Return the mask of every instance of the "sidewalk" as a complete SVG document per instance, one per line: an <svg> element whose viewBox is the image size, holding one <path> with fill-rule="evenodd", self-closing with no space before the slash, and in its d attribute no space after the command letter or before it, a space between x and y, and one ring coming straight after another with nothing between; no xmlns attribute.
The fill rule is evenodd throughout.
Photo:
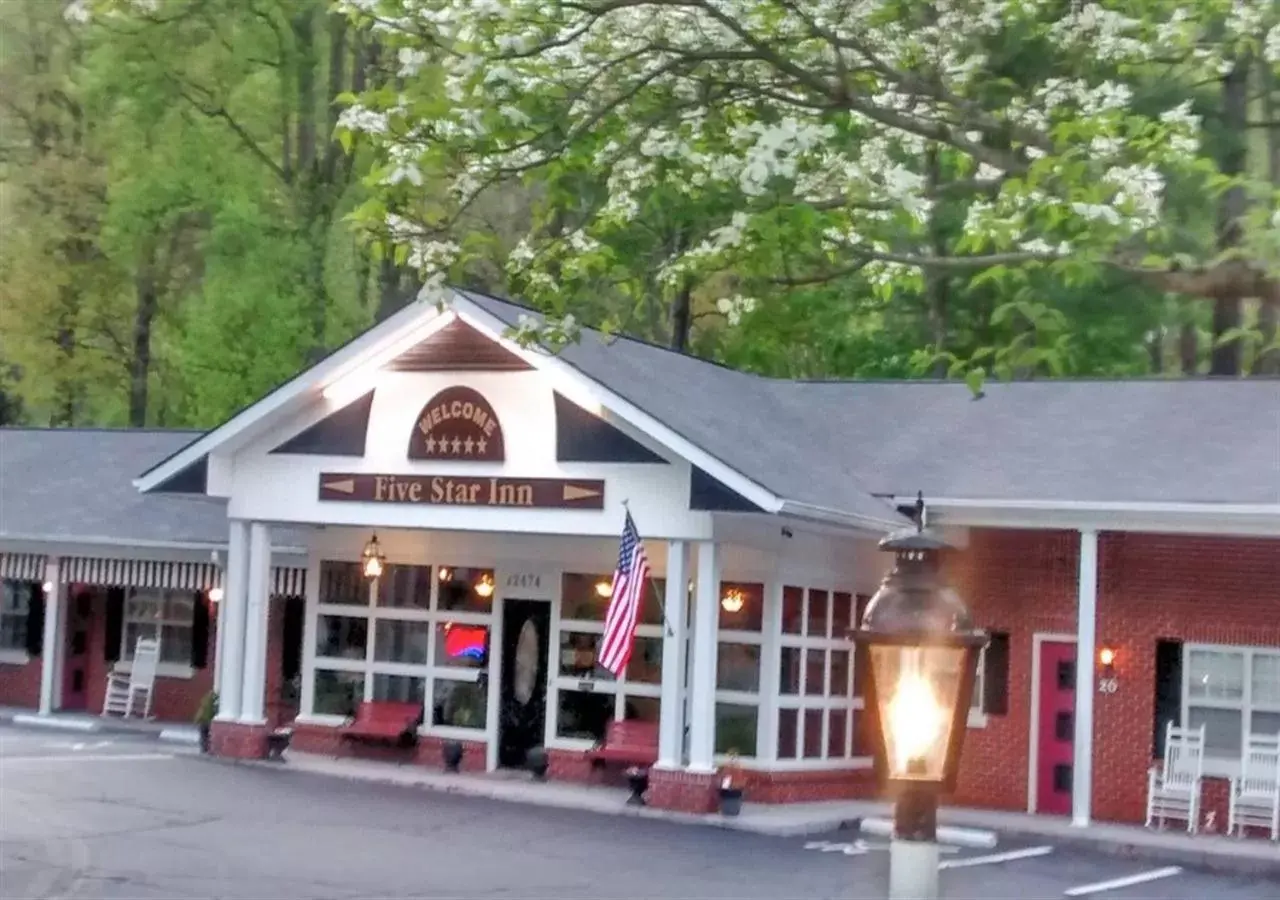
<svg viewBox="0 0 1280 900"><path fill-rule="evenodd" d="M153 738L160 741L188 746L197 746L199 742L199 731L193 724L134 719L126 720L117 717L105 718L86 713L65 713L59 712L43 716L30 709L9 707L0 707L0 723L9 723L19 726L68 732L87 733L126 734Z"/></svg>
<svg viewBox="0 0 1280 900"><path fill-rule="evenodd" d="M533 782L526 773L448 774L424 767L326 757L288 751L283 768L317 775L383 783L516 803L667 820L782 837L800 837L861 828L865 819L868 829L882 830L892 813L890 804L874 801L843 801L800 804L745 804L739 816L695 815L626 805L628 790L551 781ZM1062 818L962 808L945 808L939 812L939 825L994 833L999 841L1046 843L1062 850L1067 848L1238 874L1280 877L1280 850L1274 842L1258 839L1241 840L1214 835L1192 836L1172 830L1160 832L1136 826L1097 823L1078 829ZM282 768L282 763L263 761L249 765Z"/></svg>

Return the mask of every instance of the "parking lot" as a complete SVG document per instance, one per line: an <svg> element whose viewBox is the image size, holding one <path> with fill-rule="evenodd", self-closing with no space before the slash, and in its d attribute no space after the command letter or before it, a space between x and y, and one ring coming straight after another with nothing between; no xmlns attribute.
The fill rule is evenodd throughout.
<svg viewBox="0 0 1280 900"><path fill-rule="evenodd" d="M543 808L304 773L288 767L236 767L138 737L64 735L0 727L0 899L101 898L112 900L355 898L671 898L783 898L877 900L886 896L888 841L843 831L809 838L776 838L666 821ZM1267 900L1280 896L1280 883L1187 871L1158 873L1165 867L1030 843L1003 843L993 849L943 848L941 880L943 897L988 900L1066 897Z"/></svg>

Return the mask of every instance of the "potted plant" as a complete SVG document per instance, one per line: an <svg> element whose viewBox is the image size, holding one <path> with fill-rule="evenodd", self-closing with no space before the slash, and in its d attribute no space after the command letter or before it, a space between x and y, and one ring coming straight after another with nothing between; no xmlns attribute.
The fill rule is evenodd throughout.
<svg viewBox="0 0 1280 900"><path fill-rule="evenodd" d="M218 711L219 698L216 692L210 691L203 698L193 719L199 730L199 741L201 752L207 754L210 750L210 740L211 724Z"/></svg>
<svg viewBox="0 0 1280 900"><path fill-rule="evenodd" d="M729 751L729 761L721 769L721 778L719 792L721 814L725 816L736 816L740 814L743 798L743 775L737 761L736 751Z"/></svg>
<svg viewBox="0 0 1280 900"><path fill-rule="evenodd" d="M636 766L631 766L625 772L632 795L627 800L627 805L645 806L644 794L647 790L649 782L649 773L647 768Z"/></svg>
<svg viewBox="0 0 1280 900"><path fill-rule="evenodd" d="M459 771L460 765L464 752L463 744L459 740L445 739L441 745L442 759L446 772L455 773Z"/></svg>
<svg viewBox="0 0 1280 900"><path fill-rule="evenodd" d="M545 748L541 747L534 747L526 752L526 766L535 781L544 781L549 767L549 762Z"/></svg>

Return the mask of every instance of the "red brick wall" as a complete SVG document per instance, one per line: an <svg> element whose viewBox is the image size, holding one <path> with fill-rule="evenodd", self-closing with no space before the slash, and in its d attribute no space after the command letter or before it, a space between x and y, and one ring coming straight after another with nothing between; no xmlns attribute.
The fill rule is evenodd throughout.
<svg viewBox="0 0 1280 900"><path fill-rule="evenodd" d="M1231 644L1280 646L1280 540L1106 533L1099 538L1099 586L1097 644L1116 649L1117 694L1094 694L1095 724L1093 814L1098 820L1141 822L1145 813L1146 771L1152 763L1156 642L1161 639ZM1040 631L1074 634L1078 535L1071 532L1031 532L974 530L968 548L949 559L949 573L981 627L1010 633L1009 714L988 717L987 726L968 730L954 804L1025 811L1031 699L1032 635ZM1225 827L1226 813L1223 787L1210 779L1205 792L1205 810L1217 810L1219 829Z"/></svg>
<svg viewBox="0 0 1280 900"><path fill-rule="evenodd" d="M35 709L38 707L41 675L41 663L39 658L35 658L22 665L0 663L0 706L6 706Z"/></svg>
<svg viewBox="0 0 1280 900"><path fill-rule="evenodd" d="M337 727L306 724L294 725L290 746L291 750L337 757L412 764L444 770L442 751L444 739L433 736L420 736L415 747L399 748L370 742L345 740ZM486 771L487 742L467 740L461 742L464 750L459 770L470 773Z"/></svg>

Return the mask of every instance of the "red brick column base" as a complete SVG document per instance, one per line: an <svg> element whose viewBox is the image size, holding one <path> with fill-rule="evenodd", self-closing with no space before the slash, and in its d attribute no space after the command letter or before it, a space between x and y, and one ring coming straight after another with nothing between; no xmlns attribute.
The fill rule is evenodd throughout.
<svg viewBox="0 0 1280 900"><path fill-rule="evenodd" d="M649 786L646 796L646 803L651 807L689 813L704 814L716 812L719 808L719 777L713 773L695 773L686 771L651 768L649 772Z"/></svg>
<svg viewBox="0 0 1280 900"><path fill-rule="evenodd" d="M210 727L210 753L216 756L243 759L265 759L267 755L267 737L271 730L268 726L221 722L214 721Z"/></svg>

